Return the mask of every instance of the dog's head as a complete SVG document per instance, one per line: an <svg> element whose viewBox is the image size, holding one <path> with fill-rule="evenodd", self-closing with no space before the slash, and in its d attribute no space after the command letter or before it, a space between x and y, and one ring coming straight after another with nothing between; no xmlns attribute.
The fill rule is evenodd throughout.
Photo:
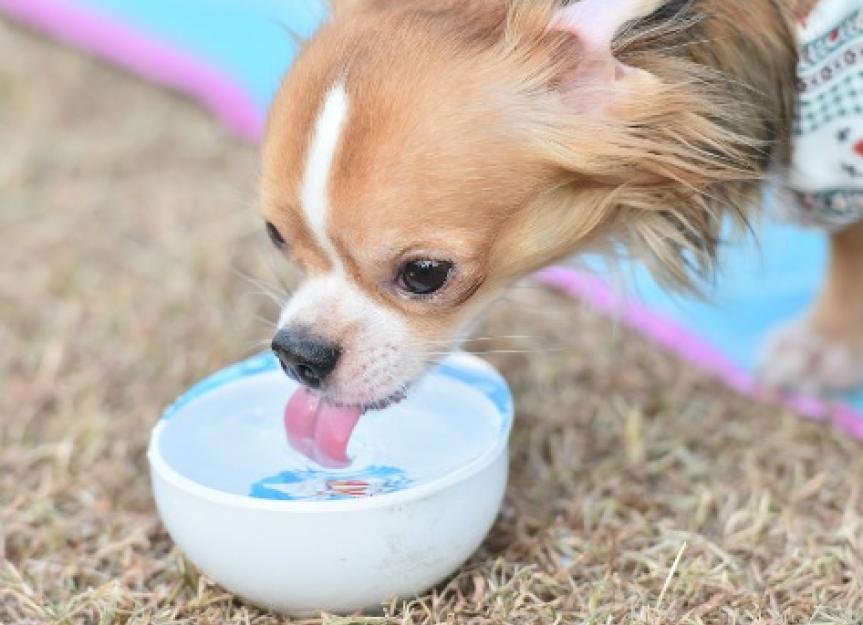
<svg viewBox="0 0 863 625"><path fill-rule="evenodd" d="M337 4L335 18L310 41L284 83L272 110L264 151L262 199L267 228L274 244L304 271L304 280L282 312L274 347L287 372L341 406L378 407L397 399L431 362L457 345L479 314L516 278L590 245L606 250L621 240L651 251L671 276L684 279L686 263L709 256L716 226L708 197L718 199L710 184L750 173L738 140L710 117L697 113L709 96L714 111L723 98L694 83L689 90L666 89L666 83L691 77L692 65L676 61L656 62L666 78L621 64L611 54L610 41L598 42L575 27L561 26L552 1L510 2L504 0L356 0ZM652 58L632 45L628 60L649 67ZM617 4L588 0L584 6Z"/></svg>

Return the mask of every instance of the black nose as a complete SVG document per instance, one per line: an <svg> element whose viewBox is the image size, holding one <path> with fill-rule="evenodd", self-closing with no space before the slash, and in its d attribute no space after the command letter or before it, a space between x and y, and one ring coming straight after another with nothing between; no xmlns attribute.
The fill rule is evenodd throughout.
<svg viewBox="0 0 863 625"><path fill-rule="evenodd" d="M279 331L273 339L271 347L286 374L306 386L315 389L320 387L327 376L336 368L341 352L339 347L309 336L307 332L297 332L284 329Z"/></svg>

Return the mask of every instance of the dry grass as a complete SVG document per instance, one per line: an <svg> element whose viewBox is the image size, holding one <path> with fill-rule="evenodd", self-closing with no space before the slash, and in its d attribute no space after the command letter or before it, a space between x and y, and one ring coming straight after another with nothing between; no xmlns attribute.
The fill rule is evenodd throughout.
<svg viewBox="0 0 863 625"><path fill-rule="evenodd" d="M235 143L195 107L0 23L0 372L0 529L5 558L0 569L0 622L10 625L33 623L280 623L284 620L243 605L194 571L176 550L157 520L150 495L144 453L148 431L165 403L200 375L256 349L256 341L266 338L273 307L243 275L275 281L253 211L255 150ZM538 353L492 355L516 388L519 412L512 453L512 479L503 514L482 550L447 584L409 605L388 605L382 618L322 618L325 623L851 623L863 616L863 455L859 445L823 428L734 396L678 362L568 301L528 286L493 314L482 335L532 335L533 339L478 342L479 349L532 348Z"/></svg>

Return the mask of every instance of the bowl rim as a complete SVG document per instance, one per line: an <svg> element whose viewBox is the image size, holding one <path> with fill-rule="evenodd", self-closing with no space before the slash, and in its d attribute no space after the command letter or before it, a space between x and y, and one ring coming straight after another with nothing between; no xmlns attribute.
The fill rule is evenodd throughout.
<svg viewBox="0 0 863 625"><path fill-rule="evenodd" d="M272 369L263 367L260 362L250 367L247 361L233 365L204 379L169 407L151 432L147 455L151 472L177 489L193 497L226 507L278 512L307 513L337 512L371 510L390 507L426 498L467 480L484 470L507 451L513 423L514 409L511 391L505 379L492 365L474 355L457 351L442 362L457 367L459 363L482 369L496 379L505 393L505 401L500 403L489 397L502 419L502 425L493 445L471 461L452 471L432 480L400 491L362 498L318 501L266 499L232 493L199 483L183 475L169 464L159 449L159 442L171 417L177 412L209 393L242 378L271 373ZM253 358L261 359L267 356L260 355Z"/></svg>

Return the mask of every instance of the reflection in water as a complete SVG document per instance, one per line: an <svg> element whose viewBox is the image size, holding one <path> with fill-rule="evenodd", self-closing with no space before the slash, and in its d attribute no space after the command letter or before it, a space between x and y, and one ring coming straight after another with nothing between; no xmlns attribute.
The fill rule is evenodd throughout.
<svg viewBox="0 0 863 625"><path fill-rule="evenodd" d="M412 483L401 469L383 466L370 466L357 472L347 473L342 472L336 473L321 469L301 469L285 471L274 476L264 478L252 484L249 495L256 498L278 500L311 501L342 500L368 497L400 491L410 487Z"/></svg>

